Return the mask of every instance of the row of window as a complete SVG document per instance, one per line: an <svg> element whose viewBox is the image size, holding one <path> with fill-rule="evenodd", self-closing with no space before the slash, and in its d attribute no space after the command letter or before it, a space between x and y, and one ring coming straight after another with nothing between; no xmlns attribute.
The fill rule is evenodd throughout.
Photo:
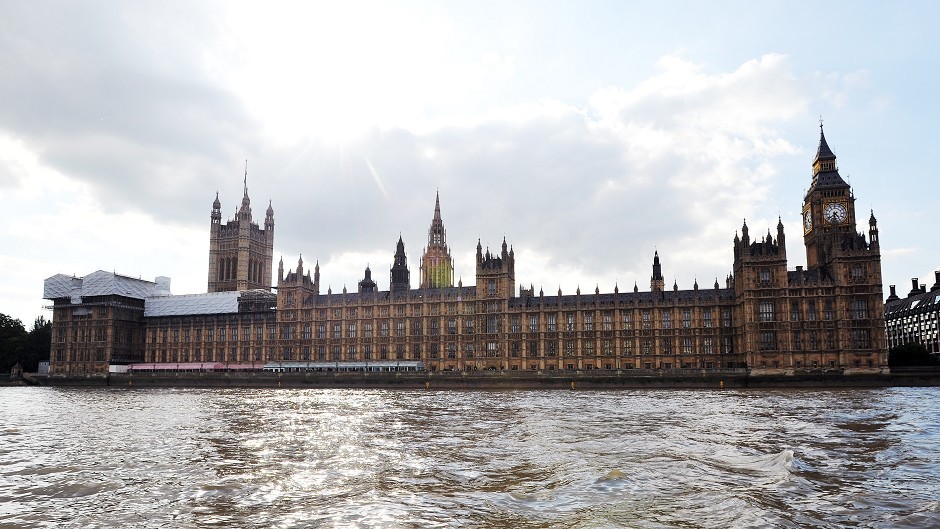
<svg viewBox="0 0 940 529"><path fill-rule="evenodd" d="M868 300L863 298L851 299L848 315L850 319L869 319ZM758 321L776 321L775 302L771 301L762 301L758 303L757 312ZM822 317L823 321L832 321L835 315L833 299L823 300L822 309L823 307ZM807 300L806 305L806 321L818 321L818 316L816 300ZM803 315L801 303L794 301L790 307L790 321L801 321Z"/></svg>

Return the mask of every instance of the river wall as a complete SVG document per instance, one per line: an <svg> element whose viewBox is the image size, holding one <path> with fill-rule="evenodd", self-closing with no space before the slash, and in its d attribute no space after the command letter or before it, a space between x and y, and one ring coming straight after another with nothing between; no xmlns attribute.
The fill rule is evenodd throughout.
<svg viewBox="0 0 940 529"><path fill-rule="evenodd" d="M199 372L111 374L107 376L33 377L33 384L63 386L169 387L307 388L436 389L474 390L495 389L638 389L669 388L709 389L738 388L853 388L904 386L940 386L940 369L901 370L886 374L844 374L840 372L807 372L783 375L753 374L743 369L716 371L652 371L641 373L632 372L566 371L410 372L312 372L290 373L256 372Z"/></svg>

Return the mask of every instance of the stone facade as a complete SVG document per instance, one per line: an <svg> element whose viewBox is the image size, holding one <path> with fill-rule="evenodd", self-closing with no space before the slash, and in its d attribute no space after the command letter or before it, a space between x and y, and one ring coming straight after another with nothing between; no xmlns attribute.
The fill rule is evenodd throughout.
<svg viewBox="0 0 940 529"><path fill-rule="evenodd" d="M788 270L784 226L779 221L776 232L752 240L746 222L733 240L733 273L710 288L665 289L659 252L654 253L650 291L602 292L549 295L516 285L514 252L504 239L497 254L484 249L479 240L476 250L476 286L453 285L453 267L437 199L427 245L421 260L421 286L412 290L402 238L397 244L387 290L380 289L367 268L356 292L321 292L319 266L306 270L302 259L290 271L278 264L276 296L265 290L271 281L255 274L242 275L243 256L238 255L238 279L220 279L220 261L231 248L219 246L218 205L213 208L209 278L210 290L237 290L238 303L221 297L218 311L196 310L184 297L116 297L110 301L134 311L127 319L91 309L92 324L77 318L96 303L96 298L45 296L55 302L52 374L100 371L112 361L261 363L282 361L349 362L398 360L419 361L429 370L656 370L749 368L754 373L797 374L804 371L883 372L887 365L878 232L874 215L870 215L868 235L856 232L854 194L839 172L822 130L810 187L804 199L803 220L807 265ZM76 363L100 346L85 346L80 331L88 325L114 328L101 336L103 351L93 363ZM116 355L106 342L127 334L125 320L135 331L125 341L133 353ZM235 227L253 234L246 192ZM263 244L273 235L273 212L269 206ZM264 251L248 254L248 259L264 263Z"/></svg>

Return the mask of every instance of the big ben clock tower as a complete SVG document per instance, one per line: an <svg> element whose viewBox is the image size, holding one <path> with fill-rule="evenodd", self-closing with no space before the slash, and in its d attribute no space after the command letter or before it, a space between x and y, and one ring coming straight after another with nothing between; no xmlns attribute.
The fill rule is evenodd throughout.
<svg viewBox="0 0 940 529"><path fill-rule="evenodd" d="M819 269L821 276L825 277L832 274L831 261L843 240L855 234L856 224L854 198L851 188L839 174L835 156L828 145L820 122L820 140L813 166L812 183L805 197L802 211L803 217L804 242L806 247L808 269Z"/></svg>

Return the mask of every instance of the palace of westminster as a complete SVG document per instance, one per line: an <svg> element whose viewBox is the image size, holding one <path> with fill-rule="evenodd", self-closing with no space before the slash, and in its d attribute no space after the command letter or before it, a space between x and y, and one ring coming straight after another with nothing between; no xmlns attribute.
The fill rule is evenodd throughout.
<svg viewBox="0 0 940 529"><path fill-rule="evenodd" d="M398 240L390 270L388 291L380 289L367 268L355 292L322 292L319 267L307 268L301 259L292 269L273 262L274 210L269 204L262 226L253 220L247 185L236 217L223 224L218 194L211 211L207 294L171 295L167 277L151 282L101 271L80 278L61 274L45 279L44 297L52 302L54 326L49 375L107 374L112 365L221 363L241 366L280 362L333 363L410 362L427 370L643 370L748 368L751 372L789 374L817 370L850 373L881 372L888 369L878 228L873 213L868 219L868 235L857 231L854 192L842 177L822 131L802 209L802 226L807 265L788 269L784 229L779 221L775 233L751 237L746 222L733 242L733 270L723 285L687 290L665 287L658 253L653 259L650 289L549 295L516 285L514 251L504 240L497 254L476 246L476 285L454 284L454 267L437 198L415 289L402 238Z"/></svg>

